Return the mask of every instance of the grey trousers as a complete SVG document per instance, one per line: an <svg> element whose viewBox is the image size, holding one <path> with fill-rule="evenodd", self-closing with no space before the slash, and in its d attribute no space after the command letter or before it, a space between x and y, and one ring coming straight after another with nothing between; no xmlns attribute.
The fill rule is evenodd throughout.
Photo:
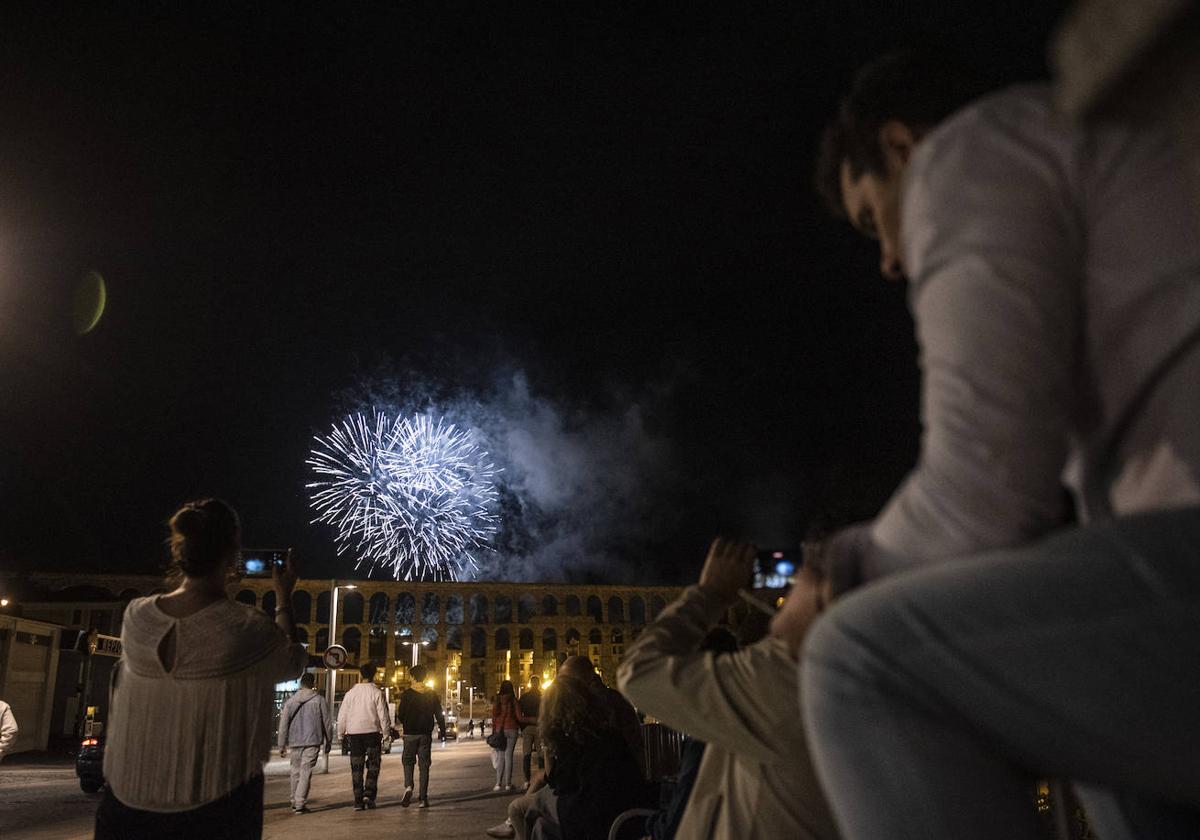
<svg viewBox="0 0 1200 840"><path fill-rule="evenodd" d="M1101 838L1178 836L1157 823L1137 823L1143 816L1170 812L1186 821L1200 799L1200 508L1132 517L1060 532L1027 548L994 552L895 575L840 600L812 627L801 658L801 704L813 758L845 840L961 838L1011 840L1039 836L1028 791L1034 773L1089 783L1081 792ZM1124 798L1150 807L1113 809L1091 805L1106 790L1109 806Z"/></svg>
<svg viewBox="0 0 1200 840"><path fill-rule="evenodd" d="M428 734L421 734L411 735L405 734L403 748L402 759L405 788L412 788L414 784L414 765L420 764L420 789L418 795L419 800L427 799L431 761L431 750L432 736Z"/></svg>
<svg viewBox="0 0 1200 840"><path fill-rule="evenodd" d="M293 808L300 808L305 805L309 792L312 772L317 762L321 747L317 746L298 746L289 748L290 760L291 801Z"/></svg>
<svg viewBox="0 0 1200 840"><path fill-rule="evenodd" d="M558 833L557 797L552 789L547 785L538 789L535 793L522 795L510 801L507 811L509 820L514 828L516 840L529 840L533 824L538 817Z"/></svg>

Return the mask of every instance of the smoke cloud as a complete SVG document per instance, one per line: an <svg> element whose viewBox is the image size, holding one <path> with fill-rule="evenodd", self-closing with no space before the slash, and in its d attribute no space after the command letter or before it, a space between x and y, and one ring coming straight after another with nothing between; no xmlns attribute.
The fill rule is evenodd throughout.
<svg viewBox="0 0 1200 840"><path fill-rule="evenodd" d="M473 389L454 389L415 375L388 369L364 377L338 396L339 407L346 412L431 413L474 432L497 466L501 527L489 549L476 552L480 578L531 581L650 581L657 571L644 565L654 546L672 527L678 512L668 501L672 454L667 440L652 433L646 420L664 395L651 391L637 398L612 399L606 409L572 407L535 392L522 370L508 371Z"/></svg>

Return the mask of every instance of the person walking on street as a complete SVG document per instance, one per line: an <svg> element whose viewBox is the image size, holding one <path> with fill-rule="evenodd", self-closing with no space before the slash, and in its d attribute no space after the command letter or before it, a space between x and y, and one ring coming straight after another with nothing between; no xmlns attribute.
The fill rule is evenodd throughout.
<svg viewBox="0 0 1200 840"><path fill-rule="evenodd" d="M517 703L521 714L520 729L522 748L522 763L524 779L524 789L528 790L531 781L532 753L540 750L538 719L542 695L540 687L540 677L533 675L530 679L530 689L524 692Z"/></svg>
<svg viewBox="0 0 1200 840"><path fill-rule="evenodd" d="M369 661L359 667L361 681L345 694L339 711L337 725L339 735L348 742L350 758L352 783L356 810L374 809L380 768L382 739L389 734L391 727L387 706L383 693L373 682L377 667Z"/></svg>
<svg viewBox="0 0 1200 840"><path fill-rule="evenodd" d="M419 808L429 808L428 792L431 757L432 731L436 722L441 739L445 734L446 726L438 695L424 684L427 671L423 665L418 664L411 668L412 685L401 694L397 710L396 721L403 727L403 748L402 761L404 773L405 789L401 803L402 807L408 807L412 798L414 786L414 765L420 764Z"/></svg>
<svg viewBox="0 0 1200 840"><path fill-rule="evenodd" d="M473 739L474 735L475 724L473 719L469 719L468 724L468 737Z"/></svg>
<svg viewBox="0 0 1200 840"><path fill-rule="evenodd" d="M0 699L0 761L2 761L5 754L16 738L18 731L18 726L9 704Z"/></svg>
<svg viewBox="0 0 1200 840"><path fill-rule="evenodd" d="M516 703L514 687L510 680L504 680L493 702L492 713L492 722L493 736L500 735L505 739L500 746L492 746L500 754L496 766L496 784L492 790L513 790L511 781L515 746L519 729L519 710Z"/></svg>
<svg viewBox="0 0 1200 840"><path fill-rule="evenodd" d="M314 690L315 678L312 673L305 673L300 680L301 687L285 703L281 711L278 741L281 757L288 757L289 749L291 753L291 800L294 814L309 813L306 803L309 790L312 771L317 761L322 745L328 753L332 742L332 718L326 701Z"/></svg>

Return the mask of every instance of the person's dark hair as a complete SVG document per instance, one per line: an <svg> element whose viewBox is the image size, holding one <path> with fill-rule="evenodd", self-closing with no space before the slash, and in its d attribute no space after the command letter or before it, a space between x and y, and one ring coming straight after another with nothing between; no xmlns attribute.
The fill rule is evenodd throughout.
<svg viewBox="0 0 1200 840"><path fill-rule="evenodd" d="M418 664L411 667L410 671L410 675L413 681L423 683L426 677L427 673L426 667L420 664Z"/></svg>
<svg viewBox="0 0 1200 840"><path fill-rule="evenodd" d="M310 672L306 672L301 677L299 681L302 687L309 688L313 688L315 684L315 675Z"/></svg>
<svg viewBox="0 0 1200 840"><path fill-rule="evenodd" d="M924 133L986 90L987 82L950 50L909 49L888 53L863 66L856 74L849 93L840 101L837 117L823 130L815 175L816 188L830 212L837 218L845 218L841 185L842 162L848 162L851 176L856 179L866 173L881 175L885 170L885 158L879 143L879 131L886 122L896 120L906 125L917 135Z"/></svg>
<svg viewBox="0 0 1200 840"><path fill-rule="evenodd" d="M513 684L510 680L504 680L501 684L498 691L498 696L511 695L515 695L515 690Z"/></svg>
<svg viewBox="0 0 1200 840"><path fill-rule="evenodd" d="M560 675L544 694L540 714L540 732L551 753L557 756L568 742L583 745L610 738L620 738L615 732L609 706L599 700L594 689L586 680L571 676Z"/></svg>
<svg viewBox="0 0 1200 840"><path fill-rule="evenodd" d="M535 674L530 676L529 682L532 690L540 688L541 680L540 676Z"/></svg>
<svg viewBox="0 0 1200 840"><path fill-rule="evenodd" d="M377 666L372 662L368 661L363 663L358 669L361 675L364 680L372 681L373 680L377 670Z"/></svg>
<svg viewBox="0 0 1200 840"><path fill-rule="evenodd" d="M700 651L713 652L718 654L735 652L739 646L737 638L728 628L721 626L716 626L701 640Z"/></svg>
<svg viewBox="0 0 1200 840"><path fill-rule="evenodd" d="M174 568L188 577L205 577L222 567L238 549L240 538L240 523L236 512L224 501L209 498L186 503L170 518L169 525L171 533L168 541Z"/></svg>

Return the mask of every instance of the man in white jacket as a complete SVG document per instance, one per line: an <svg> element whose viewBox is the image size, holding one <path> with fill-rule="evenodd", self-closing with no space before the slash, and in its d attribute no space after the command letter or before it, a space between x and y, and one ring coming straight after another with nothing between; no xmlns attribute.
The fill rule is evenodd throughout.
<svg viewBox="0 0 1200 840"><path fill-rule="evenodd" d="M18 732L18 726L10 705L0 699L0 761L2 759L15 740Z"/></svg>
<svg viewBox="0 0 1200 840"><path fill-rule="evenodd" d="M376 807L375 803L381 759L381 741L390 731L389 714L383 692L374 684L375 664L368 662L359 667L362 680L345 695L340 706L337 723L339 735L348 743L351 760L351 772L356 811Z"/></svg>

